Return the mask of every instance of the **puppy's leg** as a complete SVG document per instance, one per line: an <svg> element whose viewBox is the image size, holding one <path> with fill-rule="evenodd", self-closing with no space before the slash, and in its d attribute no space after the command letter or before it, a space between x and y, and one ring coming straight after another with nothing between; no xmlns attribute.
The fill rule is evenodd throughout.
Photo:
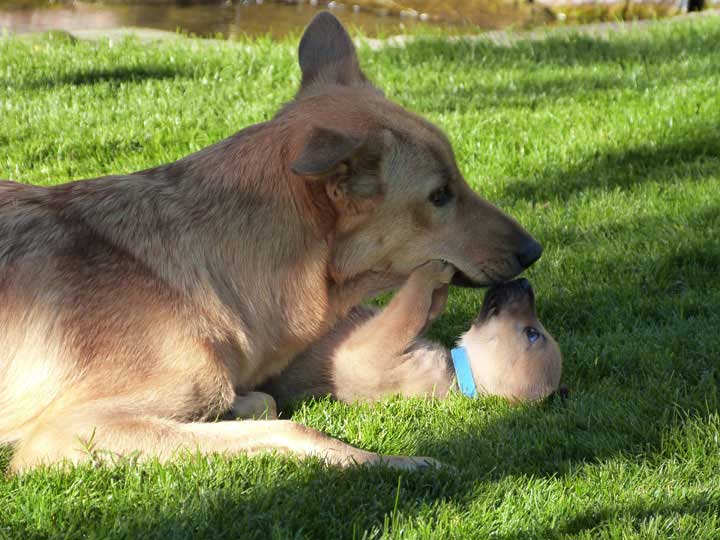
<svg viewBox="0 0 720 540"><path fill-rule="evenodd" d="M353 358L364 363L381 365L386 368L393 359L400 360L402 354L423 330L430 317L436 317L443 309L447 296L447 286L455 271L453 265L440 261L431 261L415 269L386 308L354 330L345 342L341 344L336 354Z"/></svg>
<svg viewBox="0 0 720 540"><path fill-rule="evenodd" d="M335 306L336 313L336 317L341 318L345 317L350 309L378 295L391 290L401 285L406 280L402 275L386 272L368 271L357 276L351 280L336 285L332 287L330 293L332 298L331 305Z"/></svg>
<svg viewBox="0 0 720 540"><path fill-rule="evenodd" d="M17 448L11 463L11 470L18 472L41 464L68 460L74 463L91 460L106 461L116 456L138 453L141 459L154 457L165 461L181 450L208 452L257 454L264 451L273 450L302 457L316 456L333 465L346 466L357 464L384 464L396 468L408 470L426 466L438 466L437 462L430 458L387 456L361 450L307 427L288 421L230 421L211 423L181 423L164 419L126 414L113 410L93 413L69 411L41 423Z"/></svg>
<svg viewBox="0 0 720 540"><path fill-rule="evenodd" d="M277 406L274 398L268 394L261 392L253 391L246 394L236 397L228 414L231 418L258 419L272 420L277 419Z"/></svg>
<svg viewBox="0 0 720 540"><path fill-rule="evenodd" d="M432 322L440 316L444 310L448 298L449 290L449 285L446 284L432 291L432 297L431 304L428 315L428 324ZM424 333L424 331L420 333Z"/></svg>

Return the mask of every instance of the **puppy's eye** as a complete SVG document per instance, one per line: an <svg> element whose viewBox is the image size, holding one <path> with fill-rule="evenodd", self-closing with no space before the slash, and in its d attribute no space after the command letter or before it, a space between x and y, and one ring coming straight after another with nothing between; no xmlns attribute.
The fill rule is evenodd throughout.
<svg viewBox="0 0 720 540"><path fill-rule="evenodd" d="M435 190L429 195L429 200L434 206L438 207L442 207L448 204L452 198L453 194L448 185L447 184L442 187Z"/></svg>
<svg viewBox="0 0 720 540"><path fill-rule="evenodd" d="M533 344L539 340L542 336L541 332L533 327L525 327L524 332L530 344Z"/></svg>

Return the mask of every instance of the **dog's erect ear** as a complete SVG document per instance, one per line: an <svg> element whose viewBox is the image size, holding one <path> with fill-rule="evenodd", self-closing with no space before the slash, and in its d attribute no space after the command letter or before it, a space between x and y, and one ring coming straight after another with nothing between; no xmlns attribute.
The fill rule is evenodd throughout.
<svg viewBox="0 0 720 540"><path fill-rule="evenodd" d="M316 127L312 131L308 140L300 154L291 164L291 170L298 175L311 178L323 177L336 172L341 165L348 160L362 147L363 143L361 139L334 131L329 129Z"/></svg>
<svg viewBox="0 0 720 540"><path fill-rule="evenodd" d="M317 82L346 85L361 84L368 81L360 69L356 52L352 40L345 29L335 16L327 12L320 12L310 23L301 39L299 46L299 62L302 73L301 90Z"/></svg>

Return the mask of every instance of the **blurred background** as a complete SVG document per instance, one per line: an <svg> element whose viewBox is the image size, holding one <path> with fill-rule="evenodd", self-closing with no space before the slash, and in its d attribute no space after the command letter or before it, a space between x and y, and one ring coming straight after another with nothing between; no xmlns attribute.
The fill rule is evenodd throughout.
<svg viewBox="0 0 720 540"><path fill-rule="evenodd" d="M356 0L345 2L313 0L283 1L261 0L111 0L107 1L39 0L0 0L0 33L23 33L52 30L79 31L99 31L128 27L140 27L198 36L230 39L245 35L270 35L277 37L300 32L315 11L329 8L348 26L374 37L396 35L421 27L459 34L494 29L527 29L541 26L619 20L658 18L719 5L720 0L451 0L442 2L430 0Z"/></svg>

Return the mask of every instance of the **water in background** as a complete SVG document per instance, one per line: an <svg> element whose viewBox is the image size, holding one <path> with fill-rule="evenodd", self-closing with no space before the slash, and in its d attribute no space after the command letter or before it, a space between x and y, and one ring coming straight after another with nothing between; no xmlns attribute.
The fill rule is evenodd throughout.
<svg viewBox="0 0 720 540"><path fill-rule="evenodd" d="M198 2L185 0L126 3L49 2L46 0L0 0L0 32L22 33L51 30L104 30L130 26L182 32L200 36L233 38L243 34L256 35L269 34L277 37L302 30L316 12L322 9L330 9L349 27L358 29L370 36L400 34L417 27L439 27L452 32L475 31L479 29L524 28L545 23L553 18L546 8L526 0L453 0L442 2L431 0L406 0L401 3L390 0L356 0L352 3L344 4L337 2L324 3L313 0L309 2L286 2L255 0L218 0L214 2Z"/></svg>

